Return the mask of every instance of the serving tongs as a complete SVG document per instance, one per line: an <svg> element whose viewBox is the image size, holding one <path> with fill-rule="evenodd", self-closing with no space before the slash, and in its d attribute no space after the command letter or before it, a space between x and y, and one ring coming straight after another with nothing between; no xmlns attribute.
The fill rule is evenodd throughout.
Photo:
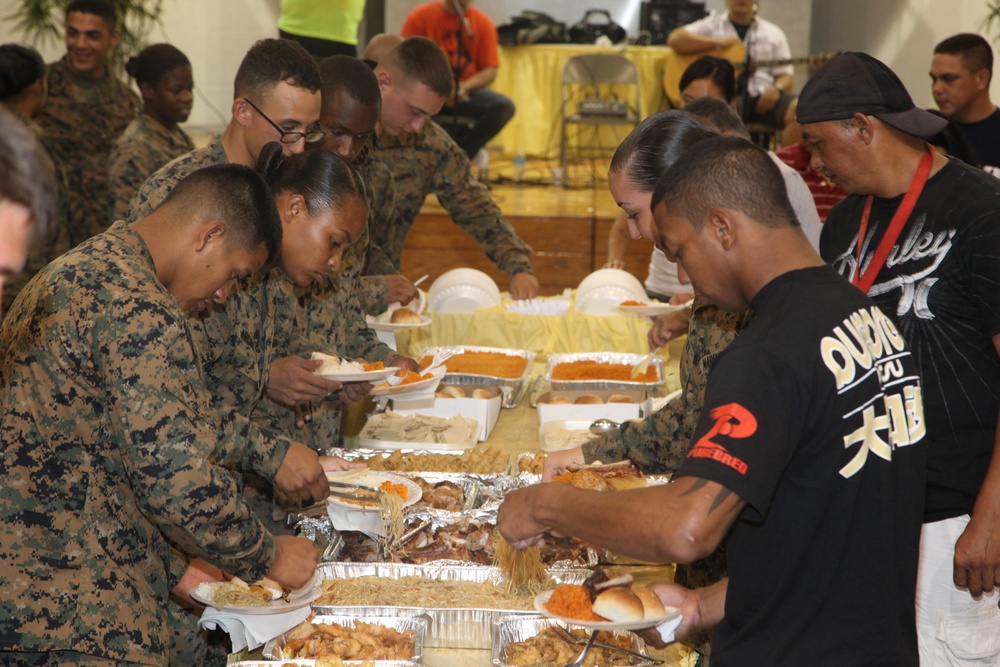
<svg viewBox="0 0 1000 667"><path fill-rule="evenodd" d="M633 656L649 662L655 665L663 664L664 660L658 660L644 654L617 646L601 642L597 642L596 638L599 631L594 629L589 639L583 639L577 637L561 626L557 625L552 625L553 629L562 639L568 643L576 645L584 644L584 649L581 655L573 662L568 664L566 667L582 665L591 647L595 646Z"/></svg>
<svg viewBox="0 0 1000 667"><path fill-rule="evenodd" d="M380 502L381 497L385 492L380 489L362 486L345 482L333 481L329 481L330 489L330 495L338 498L342 498L350 500L365 501L376 503Z"/></svg>

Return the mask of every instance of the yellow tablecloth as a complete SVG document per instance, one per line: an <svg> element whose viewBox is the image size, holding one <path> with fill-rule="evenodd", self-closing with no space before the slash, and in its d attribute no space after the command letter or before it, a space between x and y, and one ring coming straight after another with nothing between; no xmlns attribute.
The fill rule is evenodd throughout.
<svg viewBox="0 0 1000 667"><path fill-rule="evenodd" d="M561 118L560 110L561 100L560 84L563 67L570 58L577 55L595 53L621 54L631 59L639 70L641 86L640 109L643 118L659 110L670 108L662 86L663 67L665 60L673 55L673 50L665 46L600 47L591 45L552 45L505 46L500 48L500 65L492 88L512 99L516 106L516 114L497 138L505 155L514 156L520 150L531 156L558 158Z"/></svg>

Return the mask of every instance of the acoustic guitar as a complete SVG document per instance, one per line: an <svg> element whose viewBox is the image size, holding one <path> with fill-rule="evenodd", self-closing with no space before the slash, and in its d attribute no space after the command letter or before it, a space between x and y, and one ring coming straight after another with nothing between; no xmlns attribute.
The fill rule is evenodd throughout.
<svg viewBox="0 0 1000 667"><path fill-rule="evenodd" d="M734 44L721 51L710 51L696 54L684 55L673 52L664 60L663 85L664 91L671 104L675 108L681 108L681 92L679 86L681 78L688 67L699 58L704 55L713 55L729 60L734 64L738 76L743 68L746 56L746 48L741 44ZM822 66L838 54L835 53L826 53L786 59L758 61L752 63L752 68L768 67L778 67L787 65L800 66L804 65L817 66Z"/></svg>

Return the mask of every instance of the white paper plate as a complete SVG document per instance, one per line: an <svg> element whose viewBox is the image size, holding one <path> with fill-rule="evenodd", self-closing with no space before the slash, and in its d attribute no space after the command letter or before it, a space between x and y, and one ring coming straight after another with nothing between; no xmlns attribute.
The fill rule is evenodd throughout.
<svg viewBox="0 0 1000 667"><path fill-rule="evenodd" d="M347 483L367 488L378 489L381 484L387 481L406 486L408 491L407 498L403 503L403 507L411 506L420 500L422 496L421 487L413 481L405 477L391 473L376 471L368 471L366 475L351 477ZM376 505L369 507L354 504L350 502L330 495L327 499L328 506L337 507L362 512L378 512L380 508ZM337 481L337 473L328 473L327 478L331 481Z"/></svg>
<svg viewBox="0 0 1000 667"><path fill-rule="evenodd" d="M589 622L556 615L548 611L544 606L554 591L546 591L536 596L534 603L535 609L540 612L543 616L581 627L599 630L640 630L655 627L669 620L677 618L680 614L680 610L673 607L667 607L665 615L651 619L629 622Z"/></svg>
<svg viewBox="0 0 1000 667"><path fill-rule="evenodd" d="M431 378L408 384L392 386L375 386L370 393L371 396L396 396L410 393L426 391L434 391L446 373L446 369L443 365L431 370L432 376ZM426 374L427 370L421 369L420 374Z"/></svg>
<svg viewBox="0 0 1000 667"><path fill-rule="evenodd" d="M571 420L555 420L543 423L539 429L540 449L544 452L553 452L580 447L592 439L589 429L592 422ZM572 443L563 442L555 435L560 431L574 435ZM580 437L575 437L578 433Z"/></svg>
<svg viewBox="0 0 1000 667"><path fill-rule="evenodd" d="M501 304L501 293L495 282L487 273L469 268L459 268L444 273L436 280L428 292L428 310L443 313L468 313L486 307Z"/></svg>
<svg viewBox="0 0 1000 667"><path fill-rule="evenodd" d="M423 315L419 323L402 323L380 322L369 315L366 319L368 327L374 330L381 331L391 332L408 330L423 327L429 325L432 321L429 316Z"/></svg>
<svg viewBox="0 0 1000 667"><path fill-rule="evenodd" d="M656 317L685 309L689 306L681 305L674 305L662 303L648 303L640 306L630 305L618 305L617 309L623 313L643 317Z"/></svg>
<svg viewBox="0 0 1000 667"><path fill-rule="evenodd" d="M392 366L379 370L356 373L337 373L331 374L315 373L324 379L341 382L358 382L362 381L375 383L384 379L397 372L400 368Z"/></svg>
<svg viewBox="0 0 1000 667"><path fill-rule="evenodd" d="M575 305L575 310L591 315L601 316L616 315L621 315L618 304L627 300L639 300L644 296L631 291L627 288L619 285L599 285L586 291L578 291L576 296Z"/></svg>
<svg viewBox="0 0 1000 667"><path fill-rule="evenodd" d="M322 589L316 582L315 576L310 584L289 594L289 600L280 599L272 602L266 607L252 607L226 606L218 609L245 615L268 615L284 613L308 606L322 594ZM202 594L196 589L190 593L193 599L207 606L215 607L211 596ZM201 584L209 586L216 586L222 584Z"/></svg>

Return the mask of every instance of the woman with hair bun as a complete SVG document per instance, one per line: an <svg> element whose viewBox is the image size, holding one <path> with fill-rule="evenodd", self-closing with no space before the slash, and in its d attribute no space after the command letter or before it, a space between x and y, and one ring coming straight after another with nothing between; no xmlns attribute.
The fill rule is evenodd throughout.
<svg viewBox="0 0 1000 667"><path fill-rule="evenodd" d="M19 119L38 133L31 120L41 110L47 96L47 66L38 52L32 48L18 44L11 43L0 45L0 102Z"/></svg>
<svg viewBox="0 0 1000 667"><path fill-rule="evenodd" d="M193 99L193 81L191 63L182 52L170 44L154 44L144 49L136 56L129 59L125 66L126 71L136 82L144 103L143 108L118 139L110 157L109 184L111 199L109 222L126 218L131 198L150 175L172 160L194 149L192 139L178 126L189 118Z"/></svg>

